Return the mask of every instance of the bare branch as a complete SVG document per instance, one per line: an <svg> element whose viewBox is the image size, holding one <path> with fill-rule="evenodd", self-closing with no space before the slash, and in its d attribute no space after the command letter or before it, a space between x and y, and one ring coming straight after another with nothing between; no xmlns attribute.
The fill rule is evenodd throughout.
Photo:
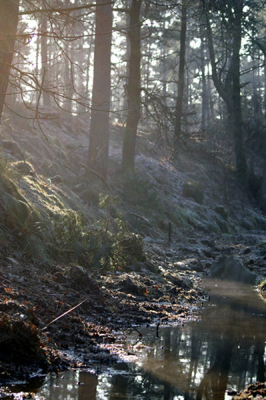
<svg viewBox="0 0 266 400"><path fill-rule="evenodd" d="M42 9L38 9L23 11L19 12L19 15L31 15L41 13L50 13L48 14L55 13L59 13L59 14L72 12L75 11L85 9L90 9L98 6L102 6L112 4L114 4L114 1L110 1L110 2L103 3L99 5L98 5L95 3L89 4L85 4L81 6L72 7L62 8L57 8L51 7Z"/></svg>

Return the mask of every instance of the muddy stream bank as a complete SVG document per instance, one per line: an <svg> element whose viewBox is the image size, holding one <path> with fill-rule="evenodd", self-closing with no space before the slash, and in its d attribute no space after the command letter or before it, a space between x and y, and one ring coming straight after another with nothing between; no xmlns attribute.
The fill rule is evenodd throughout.
<svg viewBox="0 0 266 400"><path fill-rule="evenodd" d="M146 328L139 328L142 338L134 331L128 332L128 336L121 344L132 352L132 357L136 356L136 360L126 360L121 362L99 375L84 371L80 372L73 371L47 382L38 393L38 398L75 399L79 400L92 399L197 399L213 399L217 400L231 398L226 391L237 391L249 384L258 380L264 381L265 367L265 340L266 334L265 305L249 285L240 284L235 282L207 280L205 285L212 287L212 298L210 303L206 303L200 322L191 322L181 326L171 326L160 328L157 337L155 327Z"/></svg>
<svg viewBox="0 0 266 400"><path fill-rule="evenodd" d="M252 280L252 276L240 267L236 267L235 280L228 281L227 276L222 279L205 277L201 285L205 292L200 311L196 306L191 314L191 321L176 319L163 322L161 317L144 325L133 324L112 333L107 339L98 340L98 359L86 367L82 356L80 362L81 370L76 363L70 371L51 371L49 375L32 379L30 385L17 385L10 387L10 398L21 399L27 395L39 400L48 399L76 400L101 399L173 399L177 400L202 399L229 399L248 384L258 381L264 382L265 372L266 305L253 285L239 282L242 274ZM70 348L65 352L70 358L71 350L77 350ZM215 264L215 275L221 262ZM227 261L232 262L232 257L226 257ZM109 362L105 361L109 353ZM99 358L99 347L102 351Z"/></svg>

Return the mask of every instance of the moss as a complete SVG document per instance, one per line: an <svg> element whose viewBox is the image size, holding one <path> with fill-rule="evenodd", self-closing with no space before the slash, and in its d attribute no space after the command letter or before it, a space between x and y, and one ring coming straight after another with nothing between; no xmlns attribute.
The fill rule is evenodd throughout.
<svg viewBox="0 0 266 400"><path fill-rule="evenodd" d="M54 205L55 205L61 209L64 209L65 208L65 204L63 203L59 197L53 194L52 195L48 195L47 198L49 202L50 203Z"/></svg>
<svg viewBox="0 0 266 400"><path fill-rule="evenodd" d="M16 161L11 164L11 167L15 168L17 171L23 175L30 175L35 176L36 174L34 168L31 163L30 163L26 161Z"/></svg>
<svg viewBox="0 0 266 400"><path fill-rule="evenodd" d="M266 302L266 279L263 280L263 281L259 283L258 287L259 291L259 295L264 302Z"/></svg>
<svg viewBox="0 0 266 400"><path fill-rule="evenodd" d="M38 213L32 208L30 204L21 200L19 200L12 196L7 194L5 194L4 199L4 201L6 205L6 209L11 218L15 218L14 219L18 224L23 226L26 225L32 225L39 220Z"/></svg>

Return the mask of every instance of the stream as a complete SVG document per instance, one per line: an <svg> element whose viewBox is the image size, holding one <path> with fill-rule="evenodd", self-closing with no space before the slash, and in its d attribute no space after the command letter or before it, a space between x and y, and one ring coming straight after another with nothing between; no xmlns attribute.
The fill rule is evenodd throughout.
<svg viewBox="0 0 266 400"><path fill-rule="evenodd" d="M145 328L138 328L142 335L142 339L138 339L138 333L134 330L128 333L127 337L122 344L130 354L138 356L131 362L123 360L116 365L101 371L101 375L86 371L69 371L50 378L39 388L35 389L36 399L76 400L135 399L168 400L211 399L215 400L230 399L226 391L234 389L241 390L251 382L265 381L265 371L266 355L265 351L266 331L266 305L252 286L233 282L207 279L205 283L206 290L210 290L210 301L203 302L203 307L200 311L201 320L197 322L190 322L177 326L160 327L157 335L156 326Z"/></svg>

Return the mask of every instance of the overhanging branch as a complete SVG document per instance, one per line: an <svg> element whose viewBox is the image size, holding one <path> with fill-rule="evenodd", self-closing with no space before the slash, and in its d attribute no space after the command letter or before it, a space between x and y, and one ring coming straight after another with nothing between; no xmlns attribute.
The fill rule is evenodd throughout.
<svg viewBox="0 0 266 400"><path fill-rule="evenodd" d="M90 4L85 4L81 6L72 7L60 8L51 7L42 9L36 9L32 10L24 11L19 12L19 15L31 15L41 13L49 13L47 14L55 13L59 13L59 14L63 13L67 13L75 11L84 9L88 9L100 6L106 6L104 5L114 4L114 1L109 1L109 2L98 4L94 3Z"/></svg>

